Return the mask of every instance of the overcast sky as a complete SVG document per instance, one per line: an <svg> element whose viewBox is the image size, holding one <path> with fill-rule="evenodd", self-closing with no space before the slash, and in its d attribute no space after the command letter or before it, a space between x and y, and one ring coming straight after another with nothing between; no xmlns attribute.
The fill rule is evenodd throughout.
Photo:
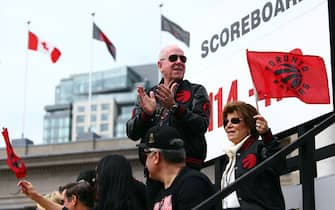
<svg viewBox="0 0 335 210"><path fill-rule="evenodd" d="M95 12L94 21L116 46L117 50L117 62L113 60L103 42L93 41L93 71L97 71L125 65L138 65L156 62L157 55L161 46L166 44L161 41L162 34L160 30L160 12L178 23L184 22L183 26L187 28L186 22L192 19L186 15L188 1L169 0L165 2L161 11L158 4L162 1L154 0L60 0L56 1L36 0L1 0L0 11L0 24L2 29L0 35L0 86L1 94L0 117L0 127L7 127L11 138L20 138L23 129L25 137L34 140L36 145L42 142L44 106L54 104L55 87L62 78L67 78L72 74L89 72L91 53L90 48L92 41L92 18L91 13ZM57 63L53 64L47 55L37 52L27 50L28 20L32 22L28 28L42 39L58 47L62 53ZM24 95L26 96L25 115L25 122L23 127ZM179 42L172 38L177 44L184 45ZM25 72L27 72L27 81L25 82ZM0 146L4 145L1 139Z"/></svg>

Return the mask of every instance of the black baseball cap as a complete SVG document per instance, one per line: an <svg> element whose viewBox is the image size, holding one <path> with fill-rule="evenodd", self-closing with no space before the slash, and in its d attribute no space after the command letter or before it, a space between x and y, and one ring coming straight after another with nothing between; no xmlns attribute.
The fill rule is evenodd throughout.
<svg viewBox="0 0 335 210"><path fill-rule="evenodd" d="M182 140L180 135L176 128L167 126L155 126L151 128L147 131L147 132L144 139L144 143L138 144L137 146L141 148L154 148L166 150L176 150L184 148L183 140Z"/></svg>

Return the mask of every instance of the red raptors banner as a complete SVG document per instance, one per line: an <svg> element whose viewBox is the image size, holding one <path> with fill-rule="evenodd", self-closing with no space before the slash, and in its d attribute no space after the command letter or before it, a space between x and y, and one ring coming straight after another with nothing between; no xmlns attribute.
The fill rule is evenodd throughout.
<svg viewBox="0 0 335 210"><path fill-rule="evenodd" d="M18 179L20 178L24 178L26 175L26 167L24 163L15 153L10 143L10 141L8 133L7 128L4 128L2 132L6 145L7 155L7 163L9 167L15 174Z"/></svg>
<svg viewBox="0 0 335 210"><path fill-rule="evenodd" d="M296 49L288 53L284 52L265 52L247 51L247 58L251 75L258 95L258 100L273 98L296 97L308 104L329 104L330 100L326 68L323 60L320 56L302 55L300 49Z"/></svg>

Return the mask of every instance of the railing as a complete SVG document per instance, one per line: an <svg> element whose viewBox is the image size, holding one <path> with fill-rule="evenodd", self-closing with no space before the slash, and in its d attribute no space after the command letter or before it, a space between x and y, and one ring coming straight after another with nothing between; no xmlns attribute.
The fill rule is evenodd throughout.
<svg viewBox="0 0 335 210"><path fill-rule="evenodd" d="M320 123L306 132L304 132L304 128L298 128L298 135L300 135L297 140L286 146L261 163L251 170L236 179L235 182L229 185L221 191L216 193L193 208L193 210L208 209L219 202L225 197L234 191L242 184L252 177L262 172L271 165L275 163L279 159L287 155L299 147L300 166L297 158L288 159L288 170L283 173L287 173L300 168L301 180L303 196L303 210L315 210L314 183L314 177L316 177L316 172L315 161L321 160L335 155L335 144L330 145L315 151L315 136L327 128L335 122L335 114L333 113ZM215 173L222 172L217 167ZM216 179L216 184L220 183L220 181ZM217 158L215 162L219 161L221 158Z"/></svg>

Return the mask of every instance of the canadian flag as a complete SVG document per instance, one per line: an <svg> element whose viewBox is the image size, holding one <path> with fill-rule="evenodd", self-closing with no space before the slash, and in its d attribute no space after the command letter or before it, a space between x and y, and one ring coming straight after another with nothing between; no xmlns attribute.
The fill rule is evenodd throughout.
<svg viewBox="0 0 335 210"><path fill-rule="evenodd" d="M29 31L28 40L28 49L36 51L39 51L43 53L49 54L51 59L53 63L57 62L61 54L60 50L57 48L51 45L45 41L39 39L36 34L33 33Z"/></svg>

